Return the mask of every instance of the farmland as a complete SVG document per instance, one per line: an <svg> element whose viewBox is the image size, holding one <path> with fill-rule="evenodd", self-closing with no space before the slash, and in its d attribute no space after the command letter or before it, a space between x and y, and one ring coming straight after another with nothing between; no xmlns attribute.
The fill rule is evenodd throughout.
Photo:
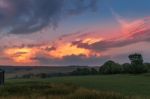
<svg viewBox="0 0 150 99"><path fill-rule="evenodd" d="M102 95L102 94L107 97L110 96L114 96L117 98L111 98L113 97L107 98L101 98L104 99L130 99L131 97L126 98L126 96L133 96L131 99L144 99L149 99L150 95L150 78L149 80L150 75L148 74L144 74L140 75L107 75L87 76L77 76L59 77L55 77L44 79L8 79L6 80L6 84L3 93L7 95L6 93L10 92L9 95L13 94L13 95L17 96L21 94L23 95L28 93L28 95L32 93L32 97L33 96L40 92L41 93L41 97L46 95L48 94L50 98L53 93L55 95L59 98L57 99L62 99L63 96L67 94L67 98L70 94L74 96L79 95L81 95L76 93L82 93L82 90L85 96L89 95L90 92L95 98L73 98L74 99L100 99L100 97L96 95ZM51 86L52 89L48 89L49 87L47 86ZM25 92L23 91L18 91L19 90L26 90ZM20 99L25 99L23 98L17 98ZM31 99L33 99L36 97L32 98L31 96ZM43 99L47 99L45 98L40 98ZM32 88L32 92L30 92L31 90ZM15 90L16 90L17 90L16 93ZM3 94L0 95L3 96ZM61 97L61 98L59 97L60 95ZM72 98L68 98L70 99L72 99ZM137 97L135 98L134 98L133 97Z"/></svg>

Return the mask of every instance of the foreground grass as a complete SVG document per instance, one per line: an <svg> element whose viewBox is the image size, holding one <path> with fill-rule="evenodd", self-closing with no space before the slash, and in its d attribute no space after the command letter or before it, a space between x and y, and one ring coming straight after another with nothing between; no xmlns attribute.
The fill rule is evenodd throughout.
<svg viewBox="0 0 150 99"><path fill-rule="evenodd" d="M57 77L45 79L23 79L7 80L6 86L0 88L0 99L150 99L150 77L147 73L143 75L115 75L87 76L82 76L62 77ZM8 96L13 96L13 98L12 98ZM81 87L76 87L79 86ZM117 94L120 93L122 94ZM18 96L19 98L16 97Z"/></svg>
<svg viewBox="0 0 150 99"><path fill-rule="evenodd" d="M142 75L107 75L89 76L80 76L62 77L57 77L45 79L23 79L7 80L7 83L11 83L9 84L16 83L23 83L27 82L32 81L47 83L51 82L52 83L72 83L72 84L86 88L95 89L95 90L104 91L111 91L118 92L122 94L129 95L137 95L150 96L150 75L148 74L144 74Z"/></svg>
<svg viewBox="0 0 150 99"><path fill-rule="evenodd" d="M127 95L139 95L150 96L150 76L146 74L142 74L144 75L109 75L93 76L89 76L67 77L61 77L48 79L46 80L55 83L61 83L63 82L68 83L72 83L74 84L82 87L94 89L102 91L113 91L121 93Z"/></svg>
<svg viewBox="0 0 150 99"><path fill-rule="evenodd" d="M4 86L1 86L0 89L0 99L145 99L147 98L141 97L125 96L118 93L112 92L105 92L93 90L91 90L84 88L78 87L74 85L70 84L54 84L50 83L32 82L28 82L24 83L8 84Z"/></svg>

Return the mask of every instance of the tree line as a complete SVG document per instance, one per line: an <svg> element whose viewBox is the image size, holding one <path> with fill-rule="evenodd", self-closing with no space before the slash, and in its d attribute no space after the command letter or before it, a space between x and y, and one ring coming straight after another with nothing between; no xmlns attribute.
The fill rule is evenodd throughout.
<svg viewBox="0 0 150 99"><path fill-rule="evenodd" d="M99 69L93 68L78 68L72 72L71 71L71 75L89 75L104 74L118 74L123 73L138 74L145 73L149 71L150 69L150 63L145 63L143 62L143 58L141 54L135 53L136 54L132 54L128 56L131 63L126 63L122 64L122 65L111 60L110 60L106 62L101 66L100 65Z"/></svg>
<svg viewBox="0 0 150 99"><path fill-rule="evenodd" d="M54 77L67 76L76 75L74 76L79 75L92 75L109 74L139 74L143 73L150 72L150 63L145 63L143 62L143 58L141 54L136 54L138 53L129 55L129 57L130 63L126 63L122 64L117 63L111 60L110 60L106 62L101 66L99 67L91 67L85 66L87 67L81 67L76 69L71 72L65 73L59 73L61 72L55 73L47 73L31 74L27 74L20 77L14 77L17 78L43 78Z"/></svg>

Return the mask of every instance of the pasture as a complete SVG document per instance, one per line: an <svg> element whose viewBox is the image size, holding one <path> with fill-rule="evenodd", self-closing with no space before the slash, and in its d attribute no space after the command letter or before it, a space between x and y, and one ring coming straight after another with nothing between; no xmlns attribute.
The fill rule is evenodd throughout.
<svg viewBox="0 0 150 99"><path fill-rule="evenodd" d="M72 94L76 93L76 91L81 91L82 89L82 88L88 93L93 93L92 95L96 93L107 93L106 96L112 94L112 93L118 96L119 96L119 98L111 98L113 99L131 99L132 95L133 97L137 97L132 99L149 99L150 95L150 75L148 74L143 74L141 75L105 75L87 76L73 76L59 77L55 77L44 79L10 79L6 80L6 85L5 85L10 91L9 86L11 89L20 88L18 89L21 90L20 87L23 87L24 87L26 91L27 92L31 89L36 91L30 93L40 92L39 91L43 93L43 94L47 93L60 93ZM99 97L97 98L72 98L75 99L100 99ZM47 89L50 87L46 86L51 84L55 86L53 89ZM126 98L123 96L131 96L130 98ZM106 98L107 99L112 99L110 98ZM23 92L23 94L25 94L24 91ZM29 89L26 89L26 88L30 88ZM23 88L21 89L23 90L24 90ZM21 91L17 92L19 93ZM102 98L102 99L106 99L104 98ZM65 88L64 86L65 84ZM93 92L94 89L94 93Z"/></svg>

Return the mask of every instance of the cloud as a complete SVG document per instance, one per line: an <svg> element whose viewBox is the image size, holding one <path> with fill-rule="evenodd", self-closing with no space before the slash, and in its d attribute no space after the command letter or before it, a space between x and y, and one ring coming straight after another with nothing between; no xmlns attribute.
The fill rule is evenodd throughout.
<svg viewBox="0 0 150 99"><path fill-rule="evenodd" d="M71 13L80 12L80 14L84 12L89 9L97 9L95 8L97 0L0 0L0 29L2 30L1 32L7 33L7 32L15 34L23 34L32 33L40 30L48 26L51 28L53 27L56 28L58 23L61 18L65 18L63 17L70 14L67 13ZM73 9L67 5L69 4L69 2L71 3L74 8ZM85 3L88 1L90 3ZM72 9L72 12L71 10Z"/></svg>
<svg viewBox="0 0 150 99"><path fill-rule="evenodd" d="M72 44L78 46L79 48L83 48L95 51L104 51L108 50L112 48L117 48L126 46L137 43L142 42L149 42L150 40L150 35L149 37L150 31L150 18L143 18L145 19L141 19L133 22L134 23L129 24L129 25L128 29L127 29L125 34L118 35L114 37L112 35L112 37L108 39L104 39L91 44L88 43L90 42L84 42L84 40L81 40L72 42Z"/></svg>
<svg viewBox="0 0 150 99"><path fill-rule="evenodd" d="M69 9L68 12L69 15L76 15L80 14L84 12L88 9L92 9L90 10L95 11L97 10L97 4L98 0L77 0L73 1L75 5L74 4L73 8Z"/></svg>
<svg viewBox="0 0 150 99"><path fill-rule="evenodd" d="M150 31L150 23L149 25L150 18L142 18L144 19L137 20L128 24L129 28L127 28L126 33L119 33L115 35L110 35L110 36L106 38L106 36L100 36L100 34L91 32L87 33L81 32L73 33L69 35L64 35L57 39L52 42L46 43L35 44L29 43L24 44L20 43L16 45L11 44L11 46L6 47L2 49L2 51L4 50L6 56L10 58L12 58L12 60L16 62L29 63L38 62L39 64L52 65L72 65L76 64L87 65L93 65L91 64L97 65L103 62L107 59L115 59L110 57L112 54L116 55L120 60L122 59L123 61L123 57L119 57L120 54L126 53L126 51L122 51L130 48L134 50L132 51L128 51L128 53L127 54L134 51L138 51L135 49L139 49L138 46L143 44L136 45L136 43L146 42L150 42L150 35L149 37ZM119 52L118 54L114 53L115 51ZM150 49L148 48L147 48L145 49ZM119 51L122 50L121 52Z"/></svg>
<svg viewBox="0 0 150 99"><path fill-rule="evenodd" d="M86 65L90 66L94 66L92 65L98 66L108 59L109 57L110 56L99 57L95 56L87 57L84 55L76 55L64 56L64 57L60 59L55 58L51 58L46 56L41 55L43 56L39 56L32 58L33 61L37 61L40 63L38 64L44 65L42 64L47 65L79 65L88 66Z"/></svg>

